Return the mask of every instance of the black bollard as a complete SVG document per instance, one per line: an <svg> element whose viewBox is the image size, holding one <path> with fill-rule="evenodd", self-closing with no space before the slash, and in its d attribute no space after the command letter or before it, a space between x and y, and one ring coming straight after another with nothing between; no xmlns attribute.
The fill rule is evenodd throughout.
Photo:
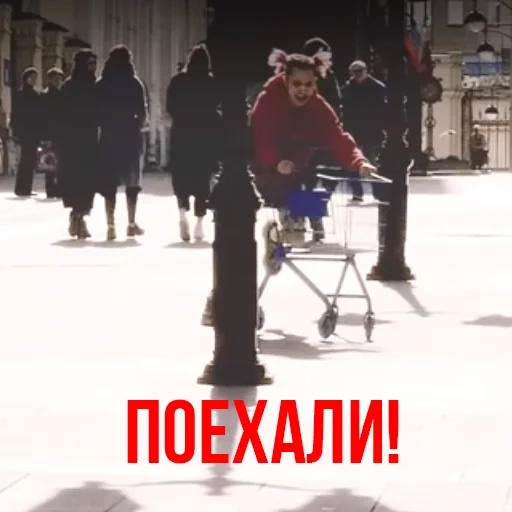
<svg viewBox="0 0 512 512"><path fill-rule="evenodd" d="M214 210L215 236L213 247L213 320L215 336L213 359L205 368L198 382L202 384L232 386L254 386L272 383L272 378L268 376L264 365L259 361L256 335L257 329L257 246L255 238L256 214L262 203L254 185L252 175L248 169L248 142L249 138L245 94L245 81L243 71L233 66L237 56L243 52L243 45L237 45L224 31L221 35L223 44L212 44L212 57L215 77L220 85L224 129L225 151L222 171L219 175L210 198L210 209Z"/></svg>
<svg viewBox="0 0 512 512"><path fill-rule="evenodd" d="M386 66L388 71L388 119L387 136L382 153L382 174L392 180L388 206L379 207L379 251L377 263L368 275L368 280L387 281L412 281L414 277L406 263L405 254L407 207L410 156L406 138L405 101L407 84L404 39L405 41L406 4L405 0L388 0L388 36L385 45Z"/></svg>

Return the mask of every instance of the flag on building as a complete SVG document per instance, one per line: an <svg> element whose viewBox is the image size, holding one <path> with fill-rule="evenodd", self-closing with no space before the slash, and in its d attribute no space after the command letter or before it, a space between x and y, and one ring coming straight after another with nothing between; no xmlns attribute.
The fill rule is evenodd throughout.
<svg viewBox="0 0 512 512"><path fill-rule="evenodd" d="M409 62L414 69L418 72L420 72L424 43L423 38L420 32L416 26L412 26L408 31L405 40L405 46L407 53Z"/></svg>
<svg viewBox="0 0 512 512"><path fill-rule="evenodd" d="M431 52L431 46L429 40L425 41L421 33L415 25L409 29L405 39L405 46L409 62L415 71L420 74L432 74L433 68L434 67Z"/></svg>

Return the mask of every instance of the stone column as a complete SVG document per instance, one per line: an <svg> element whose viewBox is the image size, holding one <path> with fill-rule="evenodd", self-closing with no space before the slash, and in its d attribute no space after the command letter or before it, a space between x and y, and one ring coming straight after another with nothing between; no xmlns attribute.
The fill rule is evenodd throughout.
<svg viewBox="0 0 512 512"><path fill-rule="evenodd" d="M151 4L150 49L150 61L149 94L151 110L150 115L150 121L148 166L153 167L158 167L161 157L161 139L160 139L162 111L161 104L161 92L160 88L161 84L161 24L162 0L153 0Z"/></svg>
<svg viewBox="0 0 512 512"><path fill-rule="evenodd" d="M43 45L42 56L42 77L43 85L46 85L46 72L53 67L57 67L63 69L64 65L64 29L52 23L44 23L42 31L42 41Z"/></svg>
<svg viewBox="0 0 512 512"><path fill-rule="evenodd" d="M104 37L104 48L105 58L108 53L113 45L115 40L115 19L114 0L104 0L105 4L105 14Z"/></svg>
<svg viewBox="0 0 512 512"><path fill-rule="evenodd" d="M13 78L11 74L12 67L11 58L11 6L2 3L0 6L0 39L1 75L1 85L0 89L1 93L2 104L8 115L10 115L11 107L11 92L14 85L12 82Z"/></svg>
<svg viewBox="0 0 512 512"><path fill-rule="evenodd" d="M450 130L455 131L455 135L449 135L449 149L450 155L455 156L462 160L462 137L463 133L462 116L462 100L464 93L462 86L463 74L463 61L461 52L450 52L450 90L448 96L450 99Z"/></svg>
<svg viewBox="0 0 512 512"><path fill-rule="evenodd" d="M122 15L123 26L122 29L122 43L129 47L130 50L134 53L136 49L135 47L136 39L136 8L134 0L125 0L122 5L123 12Z"/></svg>
<svg viewBox="0 0 512 512"><path fill-rule="evenodd" d="M199 42L207 38L207 0L188 0L188 17L190 26L188 32L189 42L188 40L189 47L193 47Z"/></svg>
<svg viewBox="0 0 512 512"><path fill-rule="evenodd" d="M107 49L106 46L106 29L107 9L107 5L104 0L90 0L90 15L89 40L93 50L98 55L98 71L102 69L106 56Z"/></svg>
<svg viewBox="0 0 512 512"><path fill-rule="evenodd" d="M15 51L16 69L16 82L18 86L21 82L21 76L25 68L30 67L35 67L39 72L39 77L36 86L42 88L42 31L43 21L37 17L33 19L27 19L13 20L12 27L15 33L15 41L16 47Z"/></svg>

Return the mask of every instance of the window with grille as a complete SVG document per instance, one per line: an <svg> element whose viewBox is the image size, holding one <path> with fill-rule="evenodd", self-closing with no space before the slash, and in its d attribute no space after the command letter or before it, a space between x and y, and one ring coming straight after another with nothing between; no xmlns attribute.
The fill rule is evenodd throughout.
<svg viewBox="0 0 512 512"><path fill-rule="evenodd" d="M501 6L499 2L494 0L490 0L488 3L488 13L487 17L488 21L488 24L492 26L496 26L500 25L501 21Z"/></svg>
<svg viewBox="0 0 512 512"><path fill-rule="evenodd" d="M35 14L40 15L41 5L39 4L41 4L40 0L22 0L22 11L25 12L29 12Z"/></svg>
<svg viewBox="0 0 512 512"><path fill-rule="evenodd" d="M463 26L464 22L464 0L447 0L447 26Z"/></svg>
<svg viewBox="0 0 512 512"><path fill-rule="evenodd" d="M419 30L425 29L425 25L430 26L432 21L431 18L432 4L430 0L424 1L410 1L409 12L416 23Z"/></svg>

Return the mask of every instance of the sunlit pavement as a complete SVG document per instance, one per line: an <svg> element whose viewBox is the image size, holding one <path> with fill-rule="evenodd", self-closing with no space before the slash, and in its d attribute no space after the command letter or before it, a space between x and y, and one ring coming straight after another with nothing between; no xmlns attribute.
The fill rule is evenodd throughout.
<svg viewBox="0 0 512 512"><path fill-rule="evenodd" d="M512 176L505 173L481 176L416 178L411 180L407 259L417 279L412 285L368 283L377 319L373 345L365 343L362 325L363 302L343 300L338 336L322 344L315 326L324 306L295 276L285 270L272 280L262 302L267 320L262 337L262 357L276 383L256 390L215 390L195 384L213 349L213 331L199 325L204 299L211 285L211 252L208 244L186 246L179 242L175 202L167 176L149 175L140 207L140 221L148 233L136 242L125 240L126 214L122 196L119 200L119 241L107 244L102 200L98 198L90 224L93 238L85 243L67 240L67 213L58 202L44 200L44 196L26 200L13 199L11 179L0 180L0 268L2 327L0 345L0 510L10 512L108 512L185 510L207 505L209 510L261 512L315 511L440 512L446 511L488 512L512 510L509 490L512 480L512 403L509 397L512 354L512 316L510 309L512 246ZM163 407L173 399L187 399L199 408L200 400L211 398L243 398L249 407L261 398L269 401L259 433L268 456L272 451L280 399L297 400L305 451L311 453L314 399L400 400L399 465L372 464L370 454L358 465L329 463L330 439L326 429L324 456L318 464L298 465L286 454L280 464L256 464L250 448L242 465L201 465L199 449L192 463L176 467L166 461L162 439L160 464L147 464L147 450L141 441L139 465L126 464L126 403L128 399L158 399ZM234 453L241 433L234 410L218 412L218 422L228 426L225 438L216 438L216 451ZM308 271L317 283L332 289L341 268L323 263L311 263ZM369 216L361 217L361 238L374 240ZM357 260L365 273L376 260L373 253ZM140 439L147 435L147 415L140 414ZM389 439L384 433L384 460L389 450ZM345 452L349 458L348 431ZM354 239L358 232L354 216Z"/></svg>

